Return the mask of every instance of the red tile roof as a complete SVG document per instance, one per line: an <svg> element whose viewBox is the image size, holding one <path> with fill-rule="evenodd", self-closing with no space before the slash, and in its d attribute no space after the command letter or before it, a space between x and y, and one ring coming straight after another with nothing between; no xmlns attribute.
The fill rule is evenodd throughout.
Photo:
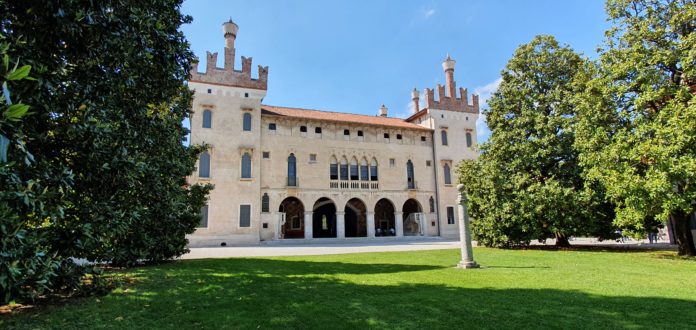
<svg viewBox="0 0 696 330"><path fill-rule="evenodd" d="M374 116L346 113L297 108L282 107L266 105L261 105L262 115L270 115L326 121L360 124L405 129L425 130L430 131L431 129L408 122L403 119L390 117Z"/></svg>

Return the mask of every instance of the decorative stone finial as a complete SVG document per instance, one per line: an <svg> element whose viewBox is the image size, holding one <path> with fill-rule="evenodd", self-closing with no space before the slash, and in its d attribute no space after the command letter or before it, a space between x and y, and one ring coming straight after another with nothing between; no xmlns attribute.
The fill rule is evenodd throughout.
<svg viewBox="0 0 696 330"><path fill-rule="evenodd" d="M446 58L443 62L442 64L444 72L445 71L450 70L454 70L456 62L456 61L452 59L448 53Z"/></svg>
<svg viewBox="0 0 696 330"><path fill-rule="evenodd" d="M231 18L227 22L223 23L223 32L225 37L231 36L236 38L237 33L239 28L237 24L233 22Z"/></svg>

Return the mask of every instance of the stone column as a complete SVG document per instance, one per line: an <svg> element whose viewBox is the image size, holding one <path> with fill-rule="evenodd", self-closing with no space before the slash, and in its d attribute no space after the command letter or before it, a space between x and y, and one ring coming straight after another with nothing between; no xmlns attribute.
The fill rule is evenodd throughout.
<svg viewBox="0 0 696 330"><path fill-rule="evenodd" d="M336 220L337 238L345 238L345 212L343 211L337 211L336 214Z"/></svg>
<svg viewBox="0 0 696 330"><path fill-rule="evenodd" d="M312 239L313 237L313 212L311 211L305 211L304 216L304 233L305 239Z"/></svg>
<svg viewBox="0 0 696 330"><path fill-rule="evenodd" d="M375 238L375 225L374 212L370 211L369 210L366 214L367 235L367 237Z"/></svg>
<svg viewBox="0 0 696 330"><path fill-rule="evenodd" d="M402 237L403 235L403 212L396 212L394 213L395 217L395 226L396 236L398 237Z"/></svg>
<svg viewBox="0 0 696 330"><path fill-rule="evenodd" d="M470 226L467 209L467 204L468 200L466 196L467 195L462 192L463 184L457 185L458 194L457 201L458 205L459 227L461 247L461 260L457 266L459 268L479 268L479 265L474 261L473 254L473 250L471 240Z"/></svg>

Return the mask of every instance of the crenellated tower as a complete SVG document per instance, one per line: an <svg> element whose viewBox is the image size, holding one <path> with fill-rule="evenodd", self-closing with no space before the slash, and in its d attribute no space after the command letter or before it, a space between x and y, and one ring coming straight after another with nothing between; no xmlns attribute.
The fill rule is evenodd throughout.
<svg viewBox="0 0 696 330"><path fill-rule="evenodd" d="M451 58L448 54L442 65L445 74L446 82L445 86L438 84L437 89L437 101L435 98L435 91L427 87L424 91L424 108L433 109L455 111L479 114L479 99L478 95L472 95L472 103L468 104L468 90L465 88L459 88L459 97L457 97L457 92L456 82L454 79L454 72L456 61ZM415 103L419 101L419 97L412 97ZM417 103L413 108L420 109Z"/></svg>
<svg viewBox="0 0 696 330"><path fill-rule="evenodd" d="M192 63L192 67L190 73L190 81L195 82L212 84L226 86L258 89L263 90L267 90L268 73L268 66L258 66L258 78L254 79L251 72L252 62L252 58L241 56L242 66L241 71L234 69L235 59L235 47L234 45L239 27L231 19L223 24L223 31L225 40L224 59L224 68L217 67L217 61L218 53L207 52L206 67L204 72L198 72L199 63L197 58Z"/></svg>

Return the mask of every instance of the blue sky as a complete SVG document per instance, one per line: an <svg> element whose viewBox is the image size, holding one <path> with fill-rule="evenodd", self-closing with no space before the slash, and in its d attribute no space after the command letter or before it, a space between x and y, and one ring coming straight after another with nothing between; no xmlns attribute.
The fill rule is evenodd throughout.
<svg viewBox="0 0 696 330"><path fill-rule="evenodd" d="M457 62L455 77L458 85L479 93L486 99L499 83L500 72L517 47L539 34L549 34L589 57L594 58L608 24L605 19L604 2L599 0L457 1L403 1L391 0L318 1L310 0L286 1L233 1L189 0L184 3L183 12L193 17L194 22L182 28L196 55L204 61L206 51L220 52L218 66L222 66L224 41L220 24L231 17L239 26L236 44L237 56L252 56L255 76L257 64L269 66L269 86L265 104L366 114L374 115L383 102L389 109L390 116L406 117L409 113L410 91L415 87L420 91L427 87L433 88L445 79L441 63L448 52ZM479 124L479 142L489 135L482 120Z"/></svg>

